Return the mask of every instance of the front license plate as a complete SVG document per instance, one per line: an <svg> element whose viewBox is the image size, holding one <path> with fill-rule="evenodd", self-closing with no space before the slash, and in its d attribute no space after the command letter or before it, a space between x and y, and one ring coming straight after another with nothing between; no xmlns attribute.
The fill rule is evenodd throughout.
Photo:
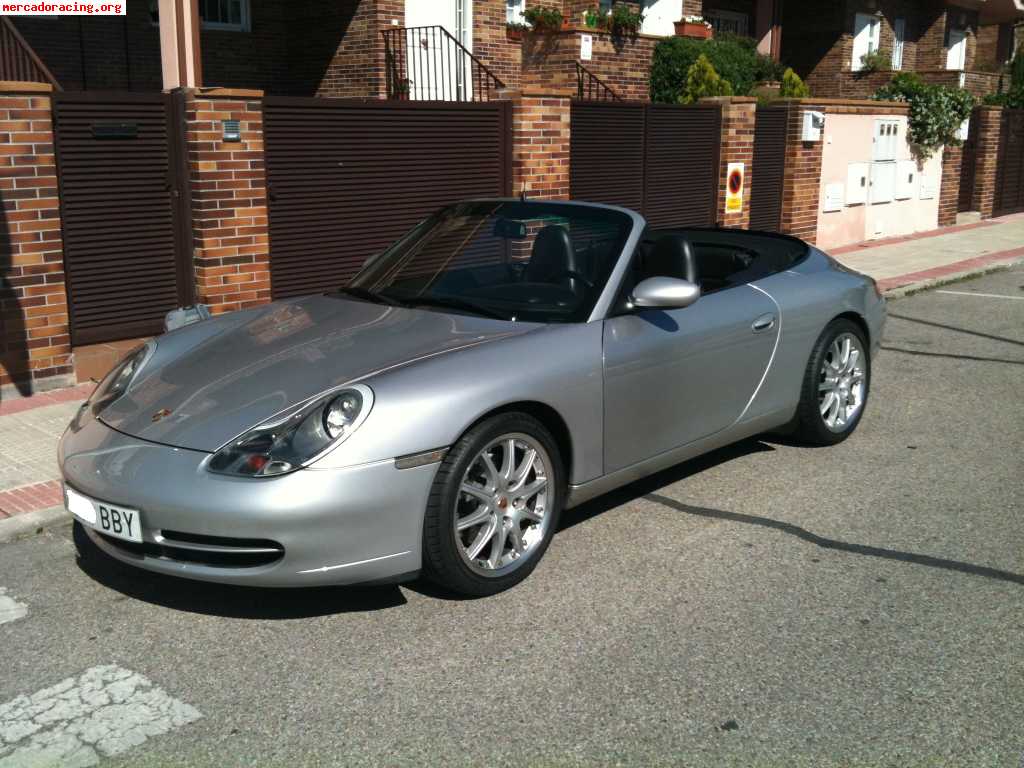
<svg viewBox="0 0 1024 768"><path fill-rule="evenodd" d="M113 537L139 543L143 542L141 515L139 511L92 499L66 487L66 501L68 510L77 518L96 530Z"/></svg>

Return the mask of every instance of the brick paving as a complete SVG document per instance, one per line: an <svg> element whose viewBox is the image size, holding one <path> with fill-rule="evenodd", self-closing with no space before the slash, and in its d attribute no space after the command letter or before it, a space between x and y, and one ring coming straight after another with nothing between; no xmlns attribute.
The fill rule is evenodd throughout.
<svg viewBox="0 0 1024 768"><path fill-rule="evenodd" d="M63 502L63 494L60 480L51 480L0 491L0 519L37 510L60 506Z"/></svg>

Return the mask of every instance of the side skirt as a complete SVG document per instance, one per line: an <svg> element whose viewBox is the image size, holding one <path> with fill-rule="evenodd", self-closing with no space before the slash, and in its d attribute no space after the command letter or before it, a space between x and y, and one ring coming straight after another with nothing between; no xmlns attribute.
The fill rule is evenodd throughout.
<svg viewBox="0 0 1024 768"><path fill-rule="evenodd" d="M755 435L777 429L789 423L795 412L795 407L780 410L740 423L704 438L658 455L579 485L570 485L566 508L571 508L625 485L690 459Z"/></svg>

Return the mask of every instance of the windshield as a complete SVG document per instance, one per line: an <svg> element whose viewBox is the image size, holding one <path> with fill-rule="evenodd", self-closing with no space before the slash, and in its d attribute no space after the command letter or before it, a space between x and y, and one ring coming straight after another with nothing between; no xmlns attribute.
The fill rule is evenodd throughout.
<svg viewBox="0 0 1024 768"><path fill-rule="evenodd" d="M582 322L589 316L630 234L633 219L625 213L608 209L543 202L465 202L442 209L367 264L352 281L345 293L362 299L531 322Z"/></svg>

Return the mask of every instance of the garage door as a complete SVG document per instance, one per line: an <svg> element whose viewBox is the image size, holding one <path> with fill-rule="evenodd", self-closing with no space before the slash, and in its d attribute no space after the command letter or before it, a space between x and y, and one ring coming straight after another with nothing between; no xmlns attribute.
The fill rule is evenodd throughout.
<svg viewBox="0 0 1024 768"><path fill-rule="evenodd" d="M131 338L160 333L166 311L192 302L193 285L189 243L188 194L180 132L183 121L181 94L105 93L65 93L54 93L56 141L72 343L77 345Z"/></svg>
<svg viewBox="0 0 1024 768"><path fill-rule="evenodd" d="M272 294L278 298L328 290L344 285L370 255L374 255L437 208L461 199L510 195L510 106L508 102L481 103L361 101L277 97L265 99L264 123L269 204Z"/></svg>

